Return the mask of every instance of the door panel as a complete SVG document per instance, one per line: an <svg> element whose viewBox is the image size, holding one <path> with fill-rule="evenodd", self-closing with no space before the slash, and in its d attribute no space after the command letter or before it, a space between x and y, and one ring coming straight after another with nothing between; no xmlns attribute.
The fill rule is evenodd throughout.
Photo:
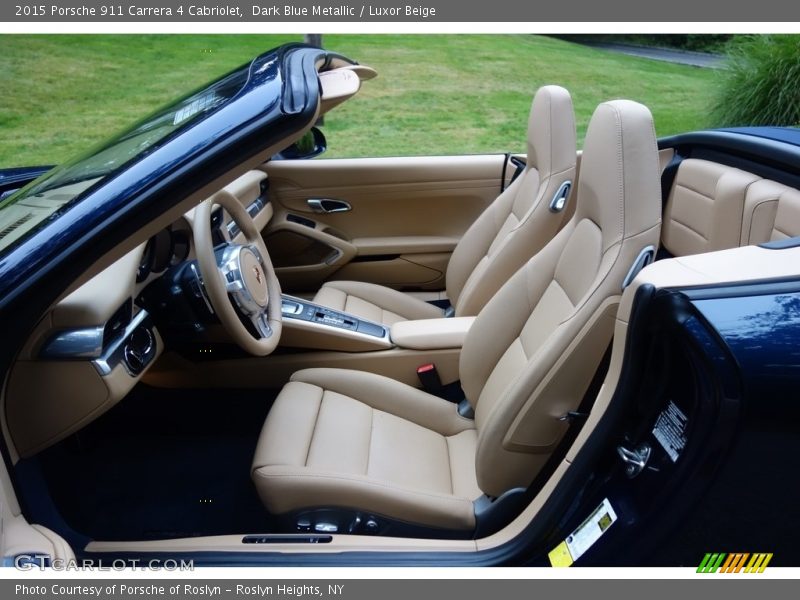
<svg viewBox="0 0 800 600"><path fill-rule="evenodd" d="M382 260L359 261L358 257L334 273L331 279L344 280L367 281L392 287L401 287L408 286L421 287L427 284L443 285L443 279L450 254L440 253L434 254L421 254L399 255L395 257L389 255L381 256Z"/></svg>
<svg viewBox="0 0 800 600"><path fill-rule="evenodd" d="M341 159L305 161L277 161L266 166L275 216L263 233L282 285L289 292L315 291L327 279L355 279L408 290L443 290L446 268L455 245L469 226L498 195L505 157L501 155L484 156ZM323 212L327 209L340 209L333 212Z"/></svg>

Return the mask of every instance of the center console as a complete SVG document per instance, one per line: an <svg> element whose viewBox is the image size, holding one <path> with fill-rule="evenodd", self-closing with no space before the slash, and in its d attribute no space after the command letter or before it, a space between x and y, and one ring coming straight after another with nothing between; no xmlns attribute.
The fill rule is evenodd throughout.
<svg viewBox="0 0 800 600"><path fill-rule="evenodd" d="M354 315L328 308L297 297L282 295L282 303L283 331L281 341L282 346L345 351L366 351L392 348L389 328L383 325L362 319Z"/></svg>

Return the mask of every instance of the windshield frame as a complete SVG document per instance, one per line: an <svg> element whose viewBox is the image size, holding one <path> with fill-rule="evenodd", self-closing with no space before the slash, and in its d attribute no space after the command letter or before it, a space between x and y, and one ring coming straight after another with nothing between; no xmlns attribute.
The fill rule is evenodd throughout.
<svg viewBox="0 0 800 600"><path fill-rule="evenodd" d="M163 213L200 189L233 173L246 161L300 134L314 123L320 102L319 70L324 70L333 60L338 64L357 64L345 57L303 44L288 44L262 54L248 66L252 72L247 85L238 96L203 119L183 129L155 150L132 161L82 194L29 235L0 254L0 310L37 285L45 274L51 277L50 284L67 288L80 274L74 265L81 264L84 268Z"/></svg>
<svg viewBox="0 0 800 600"><path fill-rule="evenodd" d="M205 85L163 106L118 134L96 145L89 150L53 168L15 192L0 200L0 224L7 220L13 227L16 216L22 214L29 218L27 223L9 231L0 240L0 254L9 250L72 204L104 184L132 164L150 154L232 102L247 89L253 71L264 55L223 75L210 84ZM198 101L208 97L220 99L205 109L201 108L185 116ZM234 88L229 95L219 95L218 90L232 83ZM4 220L3 212L11 212Z"/></svg>

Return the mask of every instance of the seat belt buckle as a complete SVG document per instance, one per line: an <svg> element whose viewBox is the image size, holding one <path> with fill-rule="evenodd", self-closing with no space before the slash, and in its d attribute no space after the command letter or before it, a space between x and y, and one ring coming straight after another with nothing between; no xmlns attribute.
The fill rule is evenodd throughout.
<svg viewBox="0 0 800 600"><path fill-rule="evenodd" d="M437 370L435 364L431 363L427 363L417 368L416 372L424 390L429 393L435 395L441 392L443 386Z"/></svg>

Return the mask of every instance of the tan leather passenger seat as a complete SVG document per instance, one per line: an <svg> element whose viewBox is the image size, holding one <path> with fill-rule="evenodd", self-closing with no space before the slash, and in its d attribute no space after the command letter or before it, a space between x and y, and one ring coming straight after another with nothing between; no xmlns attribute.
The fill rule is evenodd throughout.
<svg viewBox="0 0 800 600"><path fill-rule="evenodd" d="M575 213L569 223L507 282L478 315L465 340L460 360L460 375L467 402L474 408L474 421L460 415L455 404L393 380L370 373L338 369L309 369L297 372L279 394L262 430L251 471L261 499L272 514L293 514L308 508L333 507L362 511L381 518L424 526L470 531L476 524L474 501L482 494L496 497L513 488L528 486L548 459L569 425L559 417L578 406L610 341L624 279L642 251L658 243L660 227L659 167L652 117L645 106L620 99L598 106L587 132Z"/></svg>
<svg viewBox="0 0 800 600"><path fill-rule="evenodd" d="M566 210L552 211L549 205L566 183L570 185L575 176L576 156L576 136L572 101L566 89L556 86L545 86L538 90L533 100L529 118L527 164L524 171L480 216L459 241L449 262L446 274L446 291L457 316L475 316L507 279L555 235L562 223ZM348 281L332 281L323 285L314 298L315 303L389 325L399 321L443 317L442 309L406 294L380 285Z"/></svg>

